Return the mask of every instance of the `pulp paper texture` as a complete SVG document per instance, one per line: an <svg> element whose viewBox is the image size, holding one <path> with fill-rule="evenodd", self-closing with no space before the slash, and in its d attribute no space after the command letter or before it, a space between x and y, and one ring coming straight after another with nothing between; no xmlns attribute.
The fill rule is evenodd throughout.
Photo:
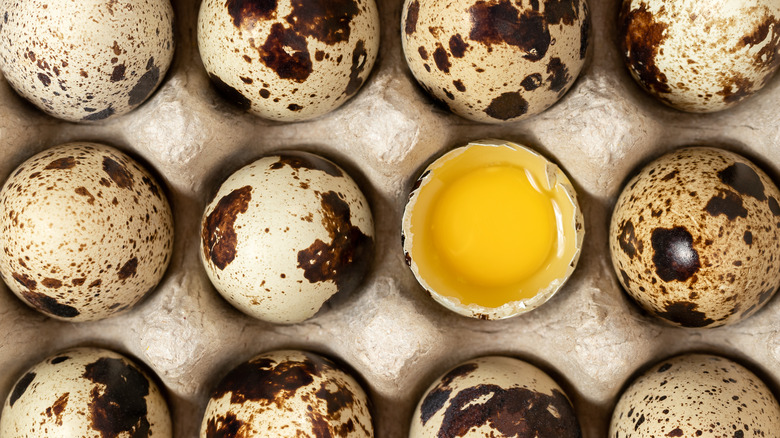
<svg viewBox="0 0 780 438"><path fill-rule="evenodd" d="M175 213L176 243L172 262L159 288L129 313L99 322L76 324L56 321L37 314L0 285L0 396L4 399L23 370L47 356L70 346L93 345L115 349L143 363L158 376L171 402L176 438L196 438L209 391L228 370L258 353L280 348L303 348L342 359L360 375L374 403L377 437L405 437L414 407L429 384L450 367L466 359L485 354L506 354L530 361L556 378L572 399L586 438L601 438L607 434L609 416L622 387L631 376L651 363L679 352L706 351L733 357L760 374L777 393L780 371L780 299L774 297L762 311L738 325L712 330L689 330L669 327L643 314L623 293L610 264L607 240L609 213L623 183L634 168L676 147L696 144L722 146L750 157L777 180L780 163L780 85L776 78L754 97L729 111L707 115L686 114L667 108L642 92L622 65L616 44L617 0L591 0L592 34L588 63L573 88L551 109L526 121L504 125L474 124L440 109L419 89L404 62L400 41L401 0L379 0L382 23L381 51L372 75L355 97L340 109L315 121L291 124L268 122L239 111L219 97L210 85L198 54L196 39L197 1L175 0L178 42L175 60L160 89L135 112L103 124L75 125L49 118L16 96L5 81L0 79L0 178L5 179L17 165L37 152L67 141L90 140L116 146L149 165L166 185ZM486 137L504 139L532 147L560 165L576 186L586 222L585 244L576 273L552 300L530 313L504 321L470 320L445 310L426 295L404 263L400 240L401 215L412 183L431 160L453 147ZM342 165L361 185L372 206L377 228L376 255L369 275L356 293L327 307L311 320L291 326L273 325L250 319L228 305L210 284L199 259L199 223L204 206L221 181L239 167L267 153L284 149L301 149L321 154Z"/></svg>

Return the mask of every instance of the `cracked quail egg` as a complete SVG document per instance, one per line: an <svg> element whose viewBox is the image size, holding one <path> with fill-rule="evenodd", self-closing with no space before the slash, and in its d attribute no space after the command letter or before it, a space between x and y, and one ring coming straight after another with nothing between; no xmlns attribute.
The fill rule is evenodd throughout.
<svg viewBox="0 0 780 438"><path fill-rule="evenodd" d="M609 438L656 437L723 437L736 438L776 436L780 428L780 406L769 388L753 373L733 361L717 356L701 354L688 354L661 361L632 382L620 397L612 415L609 434Z"/></svg>
<svg viewBox="0 0 780 438"><path fill-rule="evenodd" d="M233 369L225 376L212 393L201 426L200 438L233 437L342 437L346 438L373 437L373 428L369 398L358 382L331 360L308 352L287 350L271 352L259 355Z"/></svg>
<svg viewBox="0 0 780 438"><path fill-rule="evenodd" d="M460 116L478 122L497 123L521 120L546 110L561 98L573 84L584 64L590 36L589 12L586 0L537 0L526 2L470 0L458 0L446 2L406 0L402 12L401 33L404 55L412 74L428 94Z"/></svg>
<svg viewBox="0 0 780 438"><path fill-rule="evenodd" d="M650 163L628 182L614 207L609 234L612 263L619 280L630 296L649 312L671 324L688 327L715 327L737 322L753 314L766 304L780 285L780 195L778 188L765 173L744 157L724 150L705 147L693 147L673 151Z"/></svg>
<svg viewBox="0 0 780 438"><path fill-rule="evenodd" d="M330 161L316 155L304 152L285 152L278 155L264 157L238 170L224 182L204 212L201 228L201 259L211 280L218 292L234 306L250 316L274 323L296 323L312 317L336 292L347 294L356 288L368 270L373 255L374 237L373 221L369 205L356 183L339 167Z"/></svg>
<svg viewBox="0 0 780 438"><path fill-rule="evenodd" d="M9 438L33 436L39 438L82 437L149 437L172 438L171 420L167 404L157 385L135 364L120 354L107 350L92 348L75 348L53 355L29 369L15 384L4 404L0 421L0 436Z"/></svg>
<svg viewBox="0 0 780 438"><path fill-rule="evenodd" d="M202 61L213 84L222 95L239 107L259 116L276 121L298 121L318 117L336 109L357 93L368 77L377 57L380 37L380 21L375 0L282 0L276 1L204 0L201 5L198 21L198 44Z"/></svg>
<svg viewBox="0 0 780 438"><path fill-rule="evenodd" d="M71 321L84 321L102 319L124 311L137 303L153 289L162 278L171 256L173 235L172 213L165 195L153 176L126 154L104 145L80 142L66 144L43 151L21 164L5 183L0 193L0 244L0 276L12 291L28 305L53 318Z"/></svg>
<svg viewBox="0 0 780 438"><path fill-rule="evenodd" d="M536 152L524 146L500 140L483 140L453 149L429 165L414 185L404 212L402 226L402 243L406 262L419 282L435 300L448 309L465 316L483 319L503 319L529 311L548 301L563 285L573 272L577 264L584 237L583 218L573 186L560 168Z"/></svg>
<svg viewBox="0 0 780 438"><path fill-rule="evenodd" d="M451 369L430 386L419 402L412 419L409 438L459 437L513 437L580 438L582 434L575 411L568 397L557 383L543 371L528 363L514 358L499 356L487 356L467 361Z"/></svg>
<svg viewBox="0 0 780 438"><path fill-rule="evenodd" d="M624 62L639 85L660 101L679 110L695 112L713 112L729 108L755 93L768 83L780 65L780 3L775 0L736 1L720 4L697 0L623 0L618 28L620 47Z"/></svg>
<svg viewBox="0 0 780 438"><path fill-rule="evenodd" d="M143 103L160 84L172 60L174 51L173 10L169 0L80 0L1 0L0 5L0 68L8 82L18 93L50 115L69 121L97 121L125 114Z"/></svg>

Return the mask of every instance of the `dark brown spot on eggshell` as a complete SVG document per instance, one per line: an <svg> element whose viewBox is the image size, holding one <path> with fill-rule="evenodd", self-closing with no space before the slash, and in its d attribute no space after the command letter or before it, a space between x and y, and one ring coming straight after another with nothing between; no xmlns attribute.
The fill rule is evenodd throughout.
<svg viewBox="0 0 780 438"><path fill-rule="evenodd" d="M557 24L572 25L578 18L578 13L580 2L583 0L546 0L544 3L544 14L546 19L549 24Z"/></svg>
<svg viewBox="0 0 780 438"><path fill-rule="evenodd" d="M633 223L629 220L620 226L620 233L618 238L618 242L621 249L631 260L637 253L642 254L644 249L643 242L637 238Z"/></svg>
<svg viewBox="0 0 780 438"><path fill-rule="evenodd" d="M300 111L303 107L297 104L292 103L288 105L287 109L294 112Z"/></svg>
<svg viewBox="0 0 780 438"><path fill-rule="evenodd" d="M626 66L637 75L642 86L654 93L669 93L671 89L667 83L667 76L656 66L655 59L661 45L666 38L665 33L669 24L656 21L652 13L648 11L646 3L640 3L639 7L632 10L630 1L624 1L619 18L619 26L620 44Z"/></svg>
<svg viewBox="0 0 780 438"><path fill-rule="evenodd" d="M756 64L774 69L780 61L780 55L777 54L780 47L780 22L773 16L767 15L750 34L744 36L740 42L739 47L751 47L760 46L759 50L755 51L754 57Z"/></svg>
<svg viewBox="0 0 780 438"><path fill-rule="evenodd" d="M60 170L64 170L73 168L76 164L76 159L73 157L65 157L53 161L47 165L44 169L47 170L51 170L55 169Z"/></svg>
<svg viewBox="0 0 780 438"><path fill-rule="evenodd" d="M106 119L110 117L115 114L114 108L110 106L105 109L88 115L82 118L82 120L87 121L98 121Z"/></svg>
<svg viewBox="0 0 780 438"><path fill-rule="evenodd" d="M739 74L737 74L733 77L725 79L721 82L722 90L718 91L716 94L723 97L723 101L727 103L736 103L753 94L753 90L755 85L752 81Z"/></svg>
<svg viewBox="0 0 780 438"><path fill-rule="evenodd" d="M354 405L355 401L354 395L351 389L337 382L329 382L325 381L321 385L319 389L315 394L320 401L324 401L326 404L328 416L334 419L338 413L344 409L350 408ZM335 386L335 391L331 391L331 387Z"/></svg>
<svg viewBox="0 0 780 438"><path fill-rule="evenodd" d="M521 16L517 9L507 0L502 0L494 4L479 0L469 8L472 25L469 37L472 41L479 42L487 46L490 51L492 45L507 44L517 47L526 53L522 56L531 61L538 61L544 57L551 43L551 38L547 22L541 14L535 11L525 11Z"/></svg>
<svg viewBox="0 0 780 438"><path fill-rule="evenodd" d="M61 287L62 287L62 281L57 279L47 277L42 280L42 285L48 288L53 289L57 289Z"/></svg>
<svg viewBox="0 0 780 438"><path fill-rule="evenodd" d="M698 328L709 326L715 322L713 319L708 318L706 314L697 310L699 306L695 303L684 301L677 301L679 302L667 303L664 312L658 312L657 316L685 327Z"/></svg>
<svg viewBox="0 0 780 438"><path fill-rule="evenodd" d="M56 299L47 295L31 290L24 290L20 292L22 296L31 306L40 311L55 316L65 318L73 318L80 315L80 311L74 307L64 304L59 303Z"/></svg>
<svg viewBox="0 0 780 438"><path fill-rule="evenodd" d="M359 40L355 46L352 55L352 63L350 69L349 81L345 89L344 94L351 97L361 86L364 80L359 76L364 72L366 61L368 57L363 40Z"/></svg>
<svg viewBox="0 0 780 438"><path fill-rule="evenodd" d="M407 16L405 24L405 32L408 36L416 32L416 27L418 19L420 5L418 0L413 0L409 5L407 11Z"/></svg>
<svg viewBox="0 0 780 438"><path fill-rule="evenodd" d="M292 29L300 35L306 37L312 37L328 45L332 45L350 40L350 24L352 20L360 11L356 0L291 0L292 12L286 19Z"/></svg>
<svg viewBox="0 0 780 438"><path fill-rule="evenodd" d="M343 173L336 165L329 161L312 154L297 152L287 152L279 156L279 160L271 165L269 169L277 170L287 166L297 171L301 169L314 170L321 171L331 176L338 177L342 177Z"/></svg>
<svg viewBox="0 0 780 438"><path fill-rule="evenodd" d="M119 188L129 189L133 189L134 178L131 172L129 172L125 165L120 163L109 157L105 156L103 159L103 170Z"/></svg>
<svg viewBox="0 0 780 438"><path fill-rule="evenodd" d="M449 386L456 378L468 375L478 368L478 364L474 363L467 363L456 367L451 370L441 378L439 384L432 390L428 394L423 400L421 404L420 411L421 420L423 425L444 406L450 395L452 390Z"/></svg>
<svg viewBox="0 0 780 438"><path fill-rule="evenodd" d="M654 252L652 259L658 276L664 281L686 281L700 269L699 253L693 248L693 237L686 228L678 226L670 229L662 228L654 229L651 236L651 242Z"/></svg>
<svg viewBox="0 0 780 438"><path fill-rule="evenodd" d="M149 393L149 381L141 372L121 359L105 357L85 366L83 377L97 384L90 393L89 414L91 428L100 434L101 438L112 438L120 436L127 436L140 438L149 436L150 430L150 424L147 418L147 408L146 397Z"/></svg>
<svg viewBox="0 0 780 438"><path fill-rule="evenodd" d="M549 75L547 78L549 85L549 89L553 91L559 92L563 90L571 80L568 69L565 64L563 64L560 58L555 57L551 58L546 70Z"/></svg>
<svg viewBox="0 0 780 438"><path fill-rule="evenodd" d="M242 429L245 423L237 418L235 414L231 412L227 412L224 416L216 416L208 419L206 427L206 438L246 438L246 433Z"/></svg>
<svg viewBox="0 0 780 438"><path fill-rule="evenodd" d="M9 406L13 406L18 399L24 394L31 383L32 383L36 376L36 373L32 372L28 372L17 382L14 388L9 397Z"/></svg>
<svg viewBox="0 0 780 438"><path fill-rule="evenodd" d="M147 70L141 77L129 93L128 105L133 106L137 105L146 100L156 87L160 78L160 70L158 66L148 64L154 61L151 57L147 66Z"/></svg>
<svg viewBox="0 0 780 438"><path fill-rule="evenodd" d="M524 78L520 85L522 86L525 91L532 91L538 88L542 85L542 75L538 73L533 74L529 75Z"/></svg>
<svg viewBox="0 0 780 438"><path fill-rule="evenodd" d="M449 60L449 56L441 44L437 42L437 47L433 54L434 60L438 69L444 73L449 73L449 70L452 65Z"/></svg>
<svg viewBox="0 0 780 438"><path fill-rule="evenodd" d="M116 82L124 79L125 77L126 68L125 64L115 65L110 78L111 82Z"/></svg>
<svg viewBox="0 0 780 438"><path fill-rule="evenodd" d="M492 100L490 105L483 111L489 116L495 119L502 120L509 120L524 115L528 109L528 102L521 96L519 92L506 92Z"/></svg>
<svg viewBox="0 0 780 438"><path fill-rule="evenodd" d="M271 359L262 357L252 361L241 364L230 372L219 384L212 395L211 399L219 399L230 393L230 403L242 403L249 400L267 402L282 401L293 394L299 389L312 383L315 376L319 376L326 362L312 355L308 355L305 361L286 361L278 363Z"/></svg>
<svg viewBox="0 0 780 438"><path fill-rule="evenodd" d="M453 84L458 91L461 92L465 92L466 90L466 88L464 84L460 80L457 80L453 81Z"/></svg>
<svg viewBox="0 0 780 438"><path fill-rule="evenodd" d="M449 43L449 47L453 57L458 58L462 58L469 47L468 43L465 42L460 34L455 34L450 38Z"/></svg>
<svg viewBox="0 0 780 438"><path fill-rule="evenodd" d="M55 365L66 361L70 359L70 357L68 356L59 356L54 358L49 362L53 365Z"/></svg>
<svg viewBox="0 0 780 438"><path fill-rule="evenodd" d="M95 197L84 187L79 187L75 189L75 193L80 196L86 197L87 199L87 203L91 205L93 205L95 201Z"/></svg>
<svg viewBox="0 0 780 438"><path fill-rule="evenodd" d="M731 221L735 220L737 217L746 218L747 216L747 210L744 206L741 198L737 193L726 190L714 196L710 199L704 209L712 216L715 217L722 214L726 216Z"/></svg>
<svg viewBox="0 0 780 438"><path fill-rule="evenodd" d="M234 229L234 224L238 215L246 212L251 198L252 186L245 186L231 192L220 200L205 220L202 229L202 243L205 259L210 259L217 268L223 270L234 260L236 255L237 235Z"/></svg>
<svg viewBox="0 0 780 438"><path fill-rule="evenodd" d="M227 84L220 78L214 74L210 74L209 77L211 82L217 91L227 100L242 110L248 110L251 106L251 101L240 92Z"/></svg>
<svg viewBox="0 0 780 438"><path fill-rule="evenodd" d="M311 283L330 281L334 282L339 291L350 291L355 289L367 271L372 257L373 245L373 239L365 234L357 227L351 223L350 208L348 204L340 198L337 193L330 191L320 194L321 202L322 224L328 233L330 240L329 244L318 239L307 248L298 252L298 268L304 270L304 277Z"/></svg>
<svg viewBox="0 0 780 438"><path fill-rule="evenodd" d="M126 280L127 278L135 276L137 271L138 261L137 257L133 257L126 262L125 262L119 270L117 275L120 280Z"/></svg>
<svg viewBox="0 0 780 438"><path fill-rule="evenodd" d="M725 184L731 187L741 194L750 196L760 201L766 200L766 196L764 192L764 186L758 174L750 166L739 162L737 162L723 170L718 172L719 179Z"/></svg>
<svg viewBox="0 0 780 438"><path fill-rule="evenodd" d="M38 76L38 78L44 86L48 87L51 83L51 79L47 74L43 73L39 73L37 76Z"/></svg>
<svg viewBox="0 0 780 438"><path fill-rule="evenodd" d="M428 60L429 58L429 56L425 48L426 47L421 46L419 47L418 48L418 52L423 60Z"/></svg>
<svg viewBox="0 0 780 438"><path fill-rule="evenodd" d="M579 55L580 59L584 59L586 55L589 44L590 34L590 20L587 13L582 21L580 35L580 46ZM588 10L587 2L583 2L583 7L586 12Z"/></svg>
<svg viewBox="0 0 780 438"><path fill-rule="evenodd" d="M34 291L37 287L37 282L26 274L21 274L14 272L12 275L16 282L20 284L29 290Z"/></svg>
<svg viewBox="0 0 780 438"><path fill-rule="evenodd" d="M313 70L312 62L308 48L308 44L305 38L291 29L285 28L281 23L274 23L264 44L258 49L261 61L282 79L288 79L300 83L305 82Z"/></svg>
<svg viewBox="0 0 780 438"><path fill-rule="evenodd" d="M770 210L774 217L775 216L780 216L780 205L777 200L773 197L769 197L768 203Z"/></svg>
<svg viewBox="0 0 780 438"><path fill-rule="evenodd" d="M255 23L259 21L272 19L276 16L277 0L227 0L225 5L235 27L239 28L243 27L246 23Z"/></svg>
<svg viewBox="0 0 780 438"><path fill-rule="evenodd" d="M462 390L453 397L447 407L437 437L442 438L452 438L465 436L471 429L486 425L495 430L499 436L577 438L582 436L573 408L565 395L556 389L552 389L552 396L525 388L511 388L507 389L491 384L481 384Z"/></svg>
<svg viewBox="0 0 780 438"><path fill-rule="evenodd" d="M69 394L70 393L66 392L59 397L52 405L51 407L46 410L48 416L54 415L55 419L55 424L62 427L62 414L64 410L67 406L69 398Z"/></svg>

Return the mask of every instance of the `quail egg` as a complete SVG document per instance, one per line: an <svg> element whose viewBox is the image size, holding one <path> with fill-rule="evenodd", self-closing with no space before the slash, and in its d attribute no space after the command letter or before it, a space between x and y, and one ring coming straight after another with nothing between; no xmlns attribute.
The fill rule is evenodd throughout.
<svg viewBox="0 0 780 438"><path fill-rule="evenodd" d="M780 406L769 388L755 375L737 363L718 356L699 354L689 354L675 357L658 363L631 383L621 396L613 412L608 436L612 438L635 437L726 437L733 438L775 436L780 429Z"/></svg>
<svg viewBox="0 0 780 438"><path fill-rule="evenodd" d="M11 86L21 95L50 115L69 121L97 121L122 115L137 107L148 98L161 82L171 62L174 53L173 10L169 0L79 0L1 0L0 5L0 68Z"/></svg>
<svg viewBox="0 0 780 438"><path fill-rule="evenodd" d="M623 0L618 27L620 47L624 62L635 80L649 93L664 103L680 110L695 112L715 112L731 107L760 90L769 80L780 65L780 21L780 3L775 0L759 0L748 2L731 2L722 5L698 0Z"/></svg>
<svg viewBox="0 0 780 438"><path fill-rule="evenodd" d="M705 147L694 147L673 151L650 163L628 182L616 203L611 220L609 236L612 263L619 280L630 296L649 312L674 325L689 327L715 327L737 322L751 315L768 302L780 284L780 230L780 191L767 175L744 157L724 150Z"/></svg>
<svg viewBox="0 0 780 438"><path fill-rule="evenodd" d="M337 165L319 156L303 152L286 152L278 155L266 156L238 170L225 181L206 208L202 222L201 259L214 286L231 304L250 316L274 323L298 323L313 316L329 298L338 292L349 293L357 287L369 268L373 254L374 236L373 220L368 203L356 183Z"/></svg>
<svg viewBox="0 0 780 438"><path fill-rule="evenodd" d="M16 383L4 404L0 421L0 436L9 438L24 437L50 438L73 437L105 438L110 437L151 437L168 438L172 437L171 419L165 399L155 383L134 363L121 355L108 350L92 348L75 348L51 356L30 369Z"/></svg>
<svg viewBox="0 0 780 438"><path fill-rule="evenodd" d="M3 250L0 254L0 276L12 291L28 305L53 318L71 321L97 320L120 313L137 303L155 287L164 274L172 251L173 227L171 210L162 189L150 174L131 158L116 149L93 143L68 143L42 152L30 158L16 169L0 191L0 240Z"/></svg>
<svg viewBox="0 0 780 438"><path fill-rule="evenodd" d="M559 100L573 84L584 64L590 36L589 12L586 0L536 0L528 2L469 0L456 0L444 3L432 1L406 0L402 12L401 33L404 55L411 72L423 88L434 98L462 117L478 122L497 123L521 120L545 110Z"/></svg>
<svg viewBox="0 0 780 438"><path fill-rule="evenodd" d="M367 79L377 57L380 37L380 26L378 10L374 0L282 0L276 1L204 0L201 5L198 21L198 44L202 61L211 81L220 93L239 107L264 118L279 121L296 121L314 118L338 108L358 91Z"/></svg>
<svg viewBox="0 0 780 438"><path fill-rule="evenodd" d="M537 437L578 438L582 435L575 411L568 397L556 382L541 370L521 360L499 356L489 356L471 360L454 367L434 382L425 393L416 408L412 419L409 438L458 437Z"/></svg>
<svg viewBox="0 0 780 438"><path fill-rule="evenodd" d="M259 355L238 366L226 375L212 393L201 425L200 438L237 437L342 437L346 438L373 437L373 427L370 409L370 400L358 382L350 375L329 359L308 352L287 350L271 352Z"/></svg>
<svg viewBox="0 0 780 438"><path fill-rule="evenodd" d="M402 243L406 262L419 282L435 300L450 310L465 316L483 319L502 319L529 311L545 303L560 289L575 269L584 237L583 218L574 188L560 168L530 148L500 140L484 140L451 150L428 166L414 185L404 212L402 226Z"/></svg>

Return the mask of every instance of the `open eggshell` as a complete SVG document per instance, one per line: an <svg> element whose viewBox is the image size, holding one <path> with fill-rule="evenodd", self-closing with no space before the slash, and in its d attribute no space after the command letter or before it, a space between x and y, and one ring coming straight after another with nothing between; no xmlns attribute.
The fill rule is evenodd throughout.
<svg viewBox="0 0 780 438"><path fill-rule="evenodd" d="M514 143L498 140L485 140L470 143L447 153L429 165L414 185L404 212L402 224L402 243L406 262L422 287L426 289L435 300L449 310L468 317L492 320L504 319L530 311L548 301L563 285L573 272L577 264L584 237L583 216L578 204L575 190L568 178L559 167L531 149ZM464 303L457 295L457 285L446 275L434 275L431 262L427 258L418 258L414 247L421 241L418 223L424 220L424 216L414 219L419 215L426 215L443 184L436 181L440 173L446 171L447 166L463 166L458 168L461 175L478 168L494 164L496 159L522 167L533 176L542 191L555 196L559 210L556 214L556 225L559 233L564 231L564 238L558 237L556 254L548 265L530 276L533 290L530 297L516 299L496 307L489 307L473 303ZM519 285L507 287L516 287L519 294L523 293ZM549 278L544 274L552 274Z"/></svg>

